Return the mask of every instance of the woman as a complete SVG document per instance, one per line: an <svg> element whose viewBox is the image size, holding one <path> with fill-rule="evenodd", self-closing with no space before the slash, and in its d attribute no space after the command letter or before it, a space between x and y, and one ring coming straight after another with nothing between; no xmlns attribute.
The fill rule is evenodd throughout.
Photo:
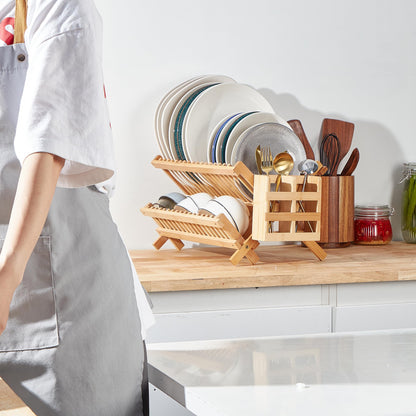
<svg viewBox="0 0 416 416"><path fill-rule="evenodd" d="M14 0L0 0L0 247L0 375L36 413L43 416L142 415L145 409L141 392L145 386L145 354L132 278L132 264L109 210L109 195L113 187L114 164L111 133L104 94L101 67L101 45L100 20L92 0L28 0L27 8L24 0Z"/></svg>

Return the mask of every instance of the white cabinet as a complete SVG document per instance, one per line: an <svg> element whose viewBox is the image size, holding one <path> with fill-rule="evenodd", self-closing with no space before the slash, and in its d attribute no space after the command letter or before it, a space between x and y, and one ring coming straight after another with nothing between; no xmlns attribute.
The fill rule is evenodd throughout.
<svg viewBox="0 0 416 416"><path fill-rule="evenodd" d="M339 332L369 330L396 329L416 327L416 281L405 281L402 282L364 283L358 284L344 285L337 285L337 295L336 304L334 310L334 331Z"/></svg>
<svg viewBox="0 0 416 416"><path fill-rule="evenodd" d="M379 329L394 329L416 327L416 281L395 282L301 286L237 289L151 293L157 323L149 332L148 342L183 341L225 338L254 337L281 335L289 335Z"/></svg>
<svg viewBox="0 0 416 416"><path fill-rule="evenodd" d="M317 306L307 307L300 307L265 308L248 309L177 313L161 314L156 314L156 325L149 331L148 342L169 342L203 340L235 338L260 337L279 335L292 335L331 332L331 308L327 306Z"/></svg>

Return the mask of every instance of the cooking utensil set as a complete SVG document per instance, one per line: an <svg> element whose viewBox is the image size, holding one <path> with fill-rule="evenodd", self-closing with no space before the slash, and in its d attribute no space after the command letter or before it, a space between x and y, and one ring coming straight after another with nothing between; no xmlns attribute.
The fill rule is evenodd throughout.
<svg viewBox="0 0 416 416"><path fill-rule="evenodd" d="M324 167L319 166L318 170L314 175L318 175L334 176L338 175L338 171L340 163L350 150L354 131L354 124L346 121L326 118L322 123L319 151L320 161ZM315 156L304 130L300 120L288 120L288 123L299 138L303 145L308 159L314 160ZM351 153L347 162L341 172L341 176L351 176L355 170L359 161L360 155L357 147ZM327 168L325 173L325 167Z"/></svg>
<svg viewBox="0 0 416 416"><path fill-rule="evenodd" d="M308 176L323 176L322 181L322 215L319 244L329 248L348 246L354 238L353 225L354 203L354 179L353 174L359 161L359 150L354 148L340 174L338 174L340 163L350 150L354 129L354 124L340 120L330 119L323 119L319 147L319 160L314 160L315 156L301 123L299 120L289 120L289 124L303 145L308 159L301 162L297 167L300 173L304 175L303 184L298 187L298 192L303 192L307 189ZM308 231L315 232L310 221L296 223L295 229L309 227ZM306 206L303 200L298 200L297 205L297 212L305 211ZM269 228L273 226L269 223Z"/></svg>
<svg viewBox="0 0 416 416"><path fill-rule="evenodd" d="M346 156L350 149L354 131L354 124L352 123L340 120L325 118L322 123L320 149L320 154L321 162L328 167L327 175L332 176L337 176L339 165L342 159ZM352 153L346 165L343 169L341 173L342 176L351 176L357 166L359 159L359 152L357 148Z"/></svg>

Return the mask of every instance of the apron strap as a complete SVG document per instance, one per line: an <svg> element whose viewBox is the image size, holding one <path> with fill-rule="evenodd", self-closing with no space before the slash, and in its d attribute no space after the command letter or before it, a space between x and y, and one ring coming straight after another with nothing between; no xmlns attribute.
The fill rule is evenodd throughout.
<svg viewBox="0 0 416 416"><path fill-rule="evenodd" d="M24 43L24 34L26 30L27 26L27 0L16 0L15 22L14 39L14 43Z"/></svg>

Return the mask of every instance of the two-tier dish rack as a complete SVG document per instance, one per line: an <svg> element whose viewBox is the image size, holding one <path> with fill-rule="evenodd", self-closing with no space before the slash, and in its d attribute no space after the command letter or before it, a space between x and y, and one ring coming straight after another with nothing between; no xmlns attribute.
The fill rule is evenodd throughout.
<svg viewBox="0 0 416 416"><path fill-rule="evenodd" d="M258 262L259 258L255 250L261 241L301 241L322 261L327 255L316 242L320 237L321 189L321 181L319 177L309 177L303 193L301 190L304 176L290 176L282 177L279 192L273 191L277 176L254 175L243 162L238 162L234 165L167 160L157 155L152 162L153 166L164 171L181 190L186 195L205 192L213 196L229 195L242 200L250 211L250 224L246 233L242 235L223 214L212 216L204 214L195 214L162 208L156 204L149 203L140 210L144 215L152 217L158 226L156 230L160 237L153 244L156 249L160 249L169 239L179 251L185 246L182 240L234 249L230 261L236 266L245 256L252 265ZM270 227L274 222L278 222L280 228ZM277 205L280 209L275 213ZM301 210L301 205L305 212Z"/></svg>

